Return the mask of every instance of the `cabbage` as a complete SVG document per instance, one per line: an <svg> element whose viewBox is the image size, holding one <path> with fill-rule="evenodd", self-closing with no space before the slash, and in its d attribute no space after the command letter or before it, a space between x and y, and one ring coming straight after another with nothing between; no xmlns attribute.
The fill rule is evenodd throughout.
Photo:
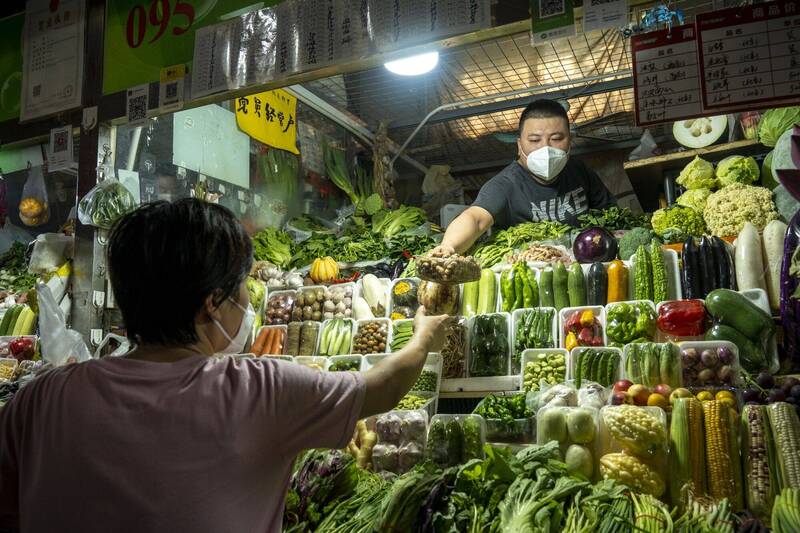
<svg viewBox="0 0 800 533"><path fill-rule="evenodd" d="M713 164L704 160L697 155L690 163L685 166L676 180L677 183L687 189L710 189L716 187L716 182Z"/></svg>
<svg viewBox="0 0 800 533"><path fill-rule="evenodd" d="M761 185L766 188L773 189L778 185L777 179L772 172L772 163L774 155L774 151L770 151L765 158L762 164L761 173Z"/></svg>
<svg viewBox="0 0 800 533"><path fill-rule="evenodd" d="M707 188L703 188L699 189L689 189L677 198L676 203L680 205L692 208L701 213L703 212L706 202L712 191Z"/></svg>
<svg viewBox="0 0 800 533"><path fill-rule="evenodd" d="M800 124L800 106L789 107L770 109L763 115L759 124L759 139L762 144L772 147L775 146L780 136L788 129L795 124Z"/></svg>
<svg viewBox="0 0 800 533"><path fill-rule="evenodd" d="M739 184L750 185L756 182L760 177L760 170L757 163L754 158L736 155L727 157L718 163L716 171L716 175L720 187L725 187L734 184Z"/></svg>

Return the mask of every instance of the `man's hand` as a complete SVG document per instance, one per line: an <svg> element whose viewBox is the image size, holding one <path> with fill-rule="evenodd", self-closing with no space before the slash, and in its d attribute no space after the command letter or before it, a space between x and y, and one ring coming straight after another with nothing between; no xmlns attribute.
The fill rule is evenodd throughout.
<svg viewBox="0 0 800 533"><path fill-rule="evenodd" d="M425 312L424 306L420 306L417 311L414 321L414 335L419 337L420 341L427 347L426 352L435 352L439 351L443 342L445 326L451 319L448 315L428 316Z"/></svg>
<svg viewBox="0 0 800 533"><path fill-rule="evenodd" d="M443 244L438 246L431 250L430 255L434 257L440 257L444 258L455 254L456 252L452 246Z"/></svg>

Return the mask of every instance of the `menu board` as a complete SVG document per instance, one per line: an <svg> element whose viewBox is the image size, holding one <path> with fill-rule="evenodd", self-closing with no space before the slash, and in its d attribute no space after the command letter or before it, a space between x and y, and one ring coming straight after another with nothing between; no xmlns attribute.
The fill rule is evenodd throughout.
<svg viewBox="0 0 800 533"><path fill-rule="evenodd" d="M633 36L631 40L633 63L636 124L645 125L678 120L702 114L696 35L694 25L685 25L663 30Z"/></svg>
<svg viewBox="0 0 800 533"><path fill-rule="evenodd" d="M788 0L739 7L698 15L696 21L704 108L708 111L751 109L755 104L782 105L800 101L800 2Z"/></svg>

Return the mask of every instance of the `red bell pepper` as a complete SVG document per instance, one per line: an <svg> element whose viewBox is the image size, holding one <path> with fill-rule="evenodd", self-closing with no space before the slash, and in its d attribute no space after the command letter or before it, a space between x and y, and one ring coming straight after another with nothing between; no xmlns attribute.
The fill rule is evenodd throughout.
<svg viewBox="0 0 800 533"><path fill-rule="evenodd" d="M657 321L658 327L662 332L678 337L690 337L702 335L706 330L707 314L702 300L678 300L664 303L660 308Z"/></svg>

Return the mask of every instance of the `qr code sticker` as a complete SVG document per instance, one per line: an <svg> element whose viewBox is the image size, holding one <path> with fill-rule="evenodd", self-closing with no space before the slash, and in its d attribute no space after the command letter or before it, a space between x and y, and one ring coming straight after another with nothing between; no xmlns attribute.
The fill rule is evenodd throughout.
<svg viewBox="0 0 800 533"><path fill-rule="evenodd" d="M178 82L177 81L166 84L166 99L171 101L177 98L178 88Z"/></svg>
<svg viewBox="0 0 800 533"><path fill-rule="evenodd" d="M128 118L129 122L132 122L146 119L147 107L147 95L139 95L129 99Z"/></svg>
<svg viewBox="0 0 800 533"><path fill-rule="evenodd" d="M66 129L61 131L58 131L53 134L53 153L57 153L66 152L68 149L69 133Z"/></svg>
<svg viewBox="0 0 800 533"><path fill-rule="evenodd" d="M565 14L565 0L540 0L540 9L541 17L544 18L559 15Z"/></svg>

